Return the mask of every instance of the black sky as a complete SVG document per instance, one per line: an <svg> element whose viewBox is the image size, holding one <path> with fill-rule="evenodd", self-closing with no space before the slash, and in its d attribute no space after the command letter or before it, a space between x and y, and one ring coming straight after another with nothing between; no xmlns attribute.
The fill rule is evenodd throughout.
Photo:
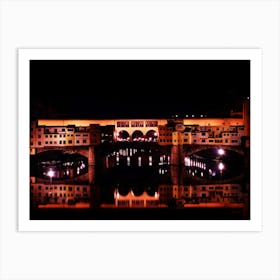
<svg viewBox="0 0 280 280"><path fill-rule="evenodd" d="M241 110L241 100L250 95L250 60L167 60L161 61L149 60L32 60L30 63L30 99L31 117L41 117L54 118L58 117L81 118L153 118L170 117L175 114L206 114L216 116L228 114L230 110Z"/></svg>

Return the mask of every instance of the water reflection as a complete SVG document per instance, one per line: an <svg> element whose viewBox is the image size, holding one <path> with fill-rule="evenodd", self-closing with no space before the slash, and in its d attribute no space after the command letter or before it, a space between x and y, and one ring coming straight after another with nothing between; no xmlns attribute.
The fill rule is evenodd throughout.
<svg viewBox="0 0 280 280"><path fill-rule="evenodd" d="M244 162L244 157L236 152L228 150L226 151L222 149L216 149L212 148L198 152L195 154L188 157L187 155L185 158L185 162L186 170L190 175L195 176L203 177L209 180L231 179L243 173L245 167Z"/></svg>
<svg viewBox="0 0 280 280"><path fill-rule="evenodd" d="M31 187L34 188L31 192L34 202L54 201L63 203L71 201L75 202L92 198L97 205L108 205L120 207L184 207L188 205L207 203L238 203L248 201L249 178L245 178L245 157L233 151L213 148L194 153L190 153L182 147L174 146L160 146L156 143L125 143L118 145L100 145L94 149L94 173L89 173L88 159L80 154L54 150L38 154L32 158L31 171L34 176L48 180L33 183ZM93 183L89 183L90 176L94 178ZM69 181L61 179L70 179L76 178Z"/></svg>
<svg viewBox="0 0 280 280"><path fill-rule="evenodd" d="M79 154L61 150L51 150L39 153L31 157L31 176L35 176L39 178L48 179L52 182L56 180L68 179L76 177L88 173L88 159L85 157Z"/></svg>
<svg viewBox="0 0 280 280"><path fill-rule="evenodd" d="M244 167L244 158L235 152L215 149L209 149L189 155L183 151L183 157L181 161L174 156L171 148L161 147L157 147L157 149L151 149L147 146L131 146L124 149L120 148L115 149L103 154L100 159L101 165L100 167L102 176L98 176L97 183L100 187L103 201L110 203L114 203L116 198L113 194L117 191L120 196L127 196L131 193L136 197L146 194L153 196L157 193L159 196L159 202L168 204L175 199L183 199L185 203L229 201L242 201L241 193L244 187L238 182L226 182L226 180L230 180L242 175Z"/></svg>

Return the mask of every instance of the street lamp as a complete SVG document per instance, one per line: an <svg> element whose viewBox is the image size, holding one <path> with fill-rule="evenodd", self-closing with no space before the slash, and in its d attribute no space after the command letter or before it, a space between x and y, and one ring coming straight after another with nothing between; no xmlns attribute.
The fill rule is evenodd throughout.
<svg viewBox="0 0 280 280"><path fill-rule="evenodd" d="M219 149L218 150L218 154L221 156L225 154L225 151L221 148Z"/></svg>

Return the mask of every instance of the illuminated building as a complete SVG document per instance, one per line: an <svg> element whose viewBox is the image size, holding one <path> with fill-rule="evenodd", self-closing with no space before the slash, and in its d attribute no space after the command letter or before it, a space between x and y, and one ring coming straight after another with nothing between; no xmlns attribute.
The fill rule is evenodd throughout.
<svg viewBox="0 0 280 280"><path fill-rule="evenodd" d="M76 185L64 183L55 183L51 182L47 183L40 183L36 182L35 178L32 176L30 186L30 197L33 204L40 204L55 203L59 204L68 203L72 201L79 202L85 202L89 203L90 195L90 186L88 185L74 184Z"/></svg>
<svg viewBox="0 0 280 280"><path fill-rule="evenodd" d="M178 125L178 120L142 120L144 121L127 120L38 120L38 122L33 122L31 127L30 146L30 154L36 154L36 149L46 147L62 147L81 146L98 145L104 142L129 141L134 141L157 142L161 145L176 145L180 144L185 145L191 144L206 145L221 145L236 146L241 145L245 127L242 119L229 119L183 119L181 122L182 126L178 130L178 126L174 126L174 121ZM139 121L143 126L135 126ZM153 124L152 128L149 123Z"/></svg>
<svg viewBox="0 0 280 280"><path fill-rule="evenodd" d="M206 184L202 185L187 185L189 186L183 185L159 185L159 191L160 203L167 203L173 199L184 199L187 203L188 201L192 202L194 201L201 202L243 202L244 200L243 196L242 187L240 184Z"/></svg>

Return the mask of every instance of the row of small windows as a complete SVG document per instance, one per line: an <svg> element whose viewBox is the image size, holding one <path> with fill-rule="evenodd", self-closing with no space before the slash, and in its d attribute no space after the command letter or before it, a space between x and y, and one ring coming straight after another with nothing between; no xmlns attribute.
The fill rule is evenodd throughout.
<svg viewBox="0 0 280 280"><path fill-rule="evenodd" d="M220 195L224 197L237 197L241 194L235 193L222 193L218 191L213 193L217 194L215 195ZM161 194L160 198L161 200L170 198L173 196L170 194ZM191 193L193 194L188 195L190 194L185 194L184 197L191 197L193 198L198 197L200 196L196 193ZM205 198L207 197L207 193L202 193L200 194L203 199L203 197ZM208 194L208 197L211 197L211 195L209 196ZM176 197L175 194L174 197Z"/></svg>
<svg viewBox="0 0 280 280"><path fill-rule="evenodd" d="M144 121L131 121L131 125L130 126L130 121L117 121L117 127L144 127ZM145 124L146 127L156 127L158 126L158 122L156 121L146 121Z"/></svg>
<svg viewBox="0 0 280 280"><path fill-rule="evenodd" d="M68 194L64 193L65 194L59 193L61 194L53 193L55 194L51 193L49 194L45 194L43 195L48 196L52 197L52 196L56 197L60 196L58 197L81 197L81 195L79 194L75 194L75 196L72 192L71 195L69 192ZM38 197L42 197L42 193L40 191L37 195ZM88 197L88 195L87 194L83 194L84 197ZM33 195L31 192L31 196L33 197Z"/></svg>
<svg viewBox="0 0 280 280"><path fill-rule="evenodd" d="M145 205L144 200L132 200L131 205L137 207L143 207ZM130 201L128 200L118 200L118 206L125 207L129 207L130 203ZM153 206L158 205L158 201L156 200L146 200L146 206Z"/></svg>
<svg viewBox="0 0 280 280"><path fill-rule="evenodd" d="M237 186L230 186L232 187L228 186L211 186L213 187L208 187L208 190L237 190L240 188ZM161 186L160 191L173 191L173 188L171 187L162 187ZM206 186L202 186L201 189L201 191L206 191L207 189L207 187ZM197 186L193 186L192 189L194 191L198 190L198 187ZM184 187L184 190L185 192L189 191L189 187ZM176 190L175 188L174 190Z"/></svg>
<svg viewBox="0 0 280 280"><path fill-rule="evenodd" d="M58 143L57 141L45 141L45 145L49 145L47 144L53 145L51 144L57 145ZM66 142L65 140L63 140L59 141L59 144L64 144L65 146ZM69 144L73 144L73 141L72 140L68 140L67 144L68 143ZM81 143L85 144L87 143L87 140L85 139L81 141L83 142ZM80 144L80 142L81 144L80 140L76 140L76 144ZM42 142L39 141L38 144L39 146L42 145ZM31 144L32 147L34 143L33 142L29 143Z"/></svg>
<svg viewBox="0 0 280 280"><path fill-rule="evenodd" d="M243 134L233 133L229 134L231 133L223 133L224 138L226 136L239 136L239 137L243 136ZM206 136L208 135L204 132L200 132L202 133L191 133L192 136ZM172 132L170 133L160 133L159 136L172 136ZM187 132L184 133L185 136L189 136L189 133ZM209 133L208 136L210 136ZM220 136L221 138L221 135Z"/></svg>
<svg viewBox="0 0 280 280"><path fill-rule="evenodd" d="M216 139L214 140L209 138L208 143L238 143L241 141L237 139L227 140L229 139L224 139L224 141L221 139ZM66 145L66 140L60 140L59 142L55 141L45 141L45 145L55 145L59 144L62 145ZM173 143L171 142L177 143L177 139L159 139L159 142L162 143ZM83 141L77 140L76 139L75 144L86 144L89 142L85 139L81 140ZM179 139L178 142L181 142L188 143L188 139L185 138L180 141ZM67 144L73 144L73 142L72 140L68 140ZM202 143L206 143L206 141L205 139L201 139L200 142ZM38 146L42 145L42 141L38 141ZM97 143L97 139L93 139L93 143ZM195 139L191 142L195 143L199 142ZM32 141L30 143L32 147L34 144L34 142Z"/></svg>
<svg viewBox="0 0 280 280"><path fill-rule="evenodd" d="M65 128L58 129L56 128L50 129L52 128L46 128L45 131L45 133L55 133L66 132ZM144 127L144 121L131 121L131 127ZM158 125L158 121L151 121L147 120L146 122L145 120L145 126L148 127L157 127ZM117 127L129 127L130 122L128 121L118 121L117 123ZM240 130L244 130L244 127L238 127L233 129L235 130L233 131ZM69 128L68 127L67 132L73 132L76 130L73 128ZM216 131L220 131L220 127L216 127ZM37 132L41 132L41 128L37 128ZM211 131L211 128L210 128L207 129L206 127L207 131ZM33 131L33 130L32 126L30 130ZM215 129L215 127L212 127L212 129ZM192 127L187 127L190 128Z"/></svg>
<svg viewBox="0 0 280 280"><path fill-rule="evenodd" d="M61 187L55 186L54 187L48 186L40 186L39 184L38 189L39 190L43 190L41 189L50 190L56 190L60 189L58 190L63 191L69 190L67 191L73 191L75 188L75 187L68 187L68 188L65 186L59 186ZM87 192L88 188L86 187L77 187L76 186L76 191L78 191L82 190L83 192ZM32 184L30 188L31 190L32 191L34 190L34 186Z"/></svg>
<svg viewBox="0 0 280 280"><path fill-rule="evenodd" d="M176 143L177 141L177 139L159 139L159 142L171 143L172 142ZM209 138L208 143L223 143L223 140L222 139L218 139L212 140L214 139L210 139ZM239 140L234 139L230 141L227 138L226 140L225 138L224 143L230 143L228 142L235 143L239 143ZM188 143L188 139L184 138L184 139L180 141L179 139L178 142L181 142ZM206 143L206 140L205 139L201 139L200 143ZM195 139L191 142L196 143L198 142L197 139Z"/></svg>
<svg viewBox="0 0 280 280"><path fill-rule="evenodd" d="M57 128L52 129L48 128L46 128L45 131L45 133L58 133L58 130ZM74 132L74 128L68 128L67 131L69 132ZM61 128L59 131L61 132L65 132L66 131L65 128ZM39 128L38 131L41 131Z"/></svg>
<svg viewBox="0 0 280 280"><path fill-rule="evenodd" d="M67 137L71 137L76 136L74 137L79 137L83 136L84 137L88 137L88 134L81 134L83 135L79 134L66 134L68 135L64 134L60 134L59 137L62 138L64 137L64 139L67 135ZM55 134L56 135L49 134L47 134L46 133L45 138L56 138L59 136ZM41 138L41 136L39 133L38 138Z"/></svg>

